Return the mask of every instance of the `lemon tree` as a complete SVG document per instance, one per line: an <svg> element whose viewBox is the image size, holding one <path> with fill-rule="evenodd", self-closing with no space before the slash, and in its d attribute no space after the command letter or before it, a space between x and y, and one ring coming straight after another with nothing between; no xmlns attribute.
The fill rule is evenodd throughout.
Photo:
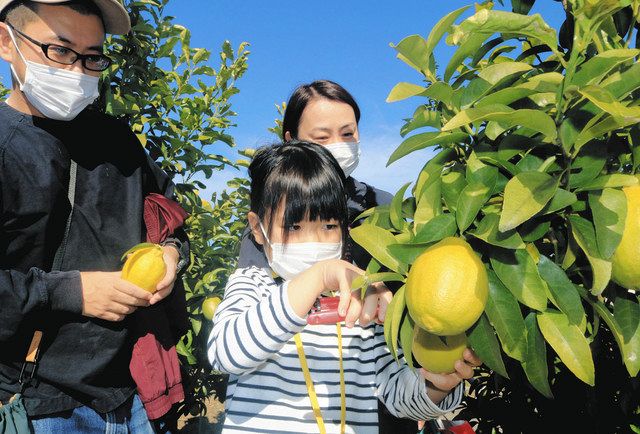
<svg viewBox="0 0 640 434"><path fill-rule="evenodd" d="M432 156L412 181L399 190L391 204L364 212L365 223L351 232L353 238L374 256L367 272L376 274L384 267L386 279L407 280L404 288L396 293L387 315L385 337L394 355L401 347L408 362L413 363L411 331L422 323L416 310L457 322L460 309L481 306L477 301L460 300L461 307L441 300L454 292L446 284L434 289L443 267L421 262L424 254L449 236L465 241L486 270L489 297L479 318L465 330L469 344L487 365L472 382L461 417L476 420L478 432L558 432L557 419L572 425L566 432L625 432L640 425L640 394L637 390L640 367L640 309L637 290L640 266L637 176L640 164L639 45L640 0L568 0L555 3L559 13L568 17L560 29L551 28L540 14L528 15L536 0L513 0L511 11L490 1L450 12L424 35L410 35L392 46L398 58L417 72L415 83L399 82L389 93L388 102L412 98L418 106L399 132L405 139L390 156L388 165L421 149L432 148ZM450 59L434 58L434 47L445 42L455 48ZM416 267L421 269L421 293L412 290L411 274ZM458 273L469 273L469 267L458 266Z"/></svg>

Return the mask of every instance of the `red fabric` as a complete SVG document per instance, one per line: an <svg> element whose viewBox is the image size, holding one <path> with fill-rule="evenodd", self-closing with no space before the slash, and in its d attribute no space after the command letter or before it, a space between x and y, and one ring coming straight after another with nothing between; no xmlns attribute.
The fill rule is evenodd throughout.
<svg viewBox="0 0 640 434"><path fill-rule="evenodd" d="M157 193L151 193L145 198L144 209L144 220L147 232L147 241L153 243L159 243L164 240L178 228L181 227L188 214L179 204Z"/></svg>
<svg viewBox="0 0 640 434"><path fill-rule="evenodd" d="M134 335L137 340L134 345L130 365L130 372L136 384L138 393L144 405L149 419L158 419L167 413L174 404L184 399L179 361L175 346L177 340L171 326L171 307L166 303L177 302L176 285L171 295L161 303L137 311L134 326ZM147 231L147 242L159 243L181 226L188 215L177 203L161 195L153 193L145 198L144 209L144 220Z"/></svg>

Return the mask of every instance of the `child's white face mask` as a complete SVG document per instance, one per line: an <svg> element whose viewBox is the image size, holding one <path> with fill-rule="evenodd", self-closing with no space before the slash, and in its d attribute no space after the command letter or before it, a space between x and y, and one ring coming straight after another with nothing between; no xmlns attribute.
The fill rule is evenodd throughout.
<svg viewBox="0 0 640 434"><path fill-rule="evenodd" d="M268 258L268 262L272 270L285 280L290 280L297 275L306 270L318 262L325 260L336 259L340 259L342 255L342 242L334 243L308 242L283 244L285 243L271 243L261 221L260 226L267 243L271 249L271 258Z"/></svg>
<svg viewBox="0 0 640 434"><path fill-rule="evenodd" d="M346 177L349 177L357 167L358 165L361 153L360 149L359 142L341 142L337 143L332 143L323 146L332 154L342 169Z"/></svg>

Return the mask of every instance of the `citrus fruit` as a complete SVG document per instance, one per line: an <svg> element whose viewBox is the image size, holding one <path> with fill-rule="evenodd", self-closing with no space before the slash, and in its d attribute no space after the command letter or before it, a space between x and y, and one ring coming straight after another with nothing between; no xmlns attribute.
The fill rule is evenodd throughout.
<svg viewBox="0 0 640 434"><path fill-rule="evenodd" d="M455 371L455 361L463 359L463 354L464 350L467 346L467 336L463 333L452 336L440 337L432 334L416 326L414 330L412 348L413 357L425 370L439 374L447 374ZM446 345L442 340L446 340Z"/></svg>
<svg viewBox="0 0 640 434"><path fill-rule="evenodd" d="M155 292L158 284L166 274L166 265L163 258L163 251L161 246L156 244L142 243L129 250L124 256L128 256L122 271L122 278L132 283L149 292Z"/></svg>
<svg viewBox="0 0 640 434"><path fill-rule="evenodd" d="M203 314L207 320L212 320L216 311L217 307L221 301L220 297L208 297L203 301L202 306L202 310Z"/></svg>
<svg viewBox="0 0 640 434"><path fill-rule="evenodd" d="M637 290L640 289L640 185L635 185L623 188L626 197L627 207L627 212L625 225L620 243L613 255L612 260L612 279L624 288Z"/></svg>
<svg viewBox="0 0 640 434"><path fill-rule="evenodd" d="M429 248L419 256L412 266L407 279L406 294L406 303L410 314L418 326L433 334L441 336L459 335L473 325L484 311L488 295L488 280L486 268L467 242L457 237L447 237Z"/></svg>

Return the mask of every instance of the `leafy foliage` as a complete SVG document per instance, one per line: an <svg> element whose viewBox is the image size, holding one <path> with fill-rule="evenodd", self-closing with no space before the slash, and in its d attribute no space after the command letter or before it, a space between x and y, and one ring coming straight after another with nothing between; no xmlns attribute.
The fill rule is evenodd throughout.
<svg viewBox="0 0 640 434"><path fill-rule="evenodd" d="M148 151L175 180L179 200L190 216L187 222L188 234L191 241L191 264L184 277L191 328L176 348L182 357L186 399L180 412L196 414L205 412L205 399L224 387L224 380L211 370L206 355L206 341L212 324L202 314L202 302L210 295L222 296L228 275L235 267L239 240L245 225L236 217L245 213L248 203L248 180L238 177L227 184L231 192L214 192L208 200L201 195L207 188L205 182L221 169L247 167L248 159L232 161L223 155L231 153L220 148L232 148L236 144L227 131L233 125L230 99L240 91L235 84L247 69L247 43L242 43L235 51L227 40L223 43L218 59L219 65L214 68L211 51L191 46L189 30L177 24L164 11L169 0L128 1L126 5L132 19L133 32L125 36L110 36L107 42L109 53L116 60L102 82L102 105L108 113L125 118ZM251 157L251 150L240 152L241 156Z"/></svg>
<svg viewBox="0 0 640 434"><path fill-rule="evenodd" d="M494 10L491 2L476 5L475 13L461 20L468 8L460 8L441 19L426 38L412 34L394 46L399 58L423 75L424 84L399 83L390 91L388 102L417 97L423 101L401 130L404 140L389 158L389 164L427 146L436 148L436 156L423 167L407 199L401 190L392 204L369 212L363 230L352 237L372 254L374 261L404 275L419 253L448 235L465 237L490 271L490 298L484 314L468 332L471 345L490 369L475 379L461 417L478 421L478 432L525 432L558 431L558 407L564 422L580 419L566 432L591 432L595 426L605 432L627 429L640 420L639 370L640 338L638 295L634 290L623 288L611 281L611 259L620 241L626 218L626 202L622 187L638 184L637 172L640 161L638 89L640 85L637 41L640 0L570 0L556 5L568 17L559 33L538 14L527 16L535 0L513 1L513 12ZM397 331L408 329L399 312L385 324L388 346L395 352ZM441 71L432 51L443 38L457 49ZM587 397L586 402L575 403L577 395ZM393 301L393 307L403 306L402 300Z"/></svg>

